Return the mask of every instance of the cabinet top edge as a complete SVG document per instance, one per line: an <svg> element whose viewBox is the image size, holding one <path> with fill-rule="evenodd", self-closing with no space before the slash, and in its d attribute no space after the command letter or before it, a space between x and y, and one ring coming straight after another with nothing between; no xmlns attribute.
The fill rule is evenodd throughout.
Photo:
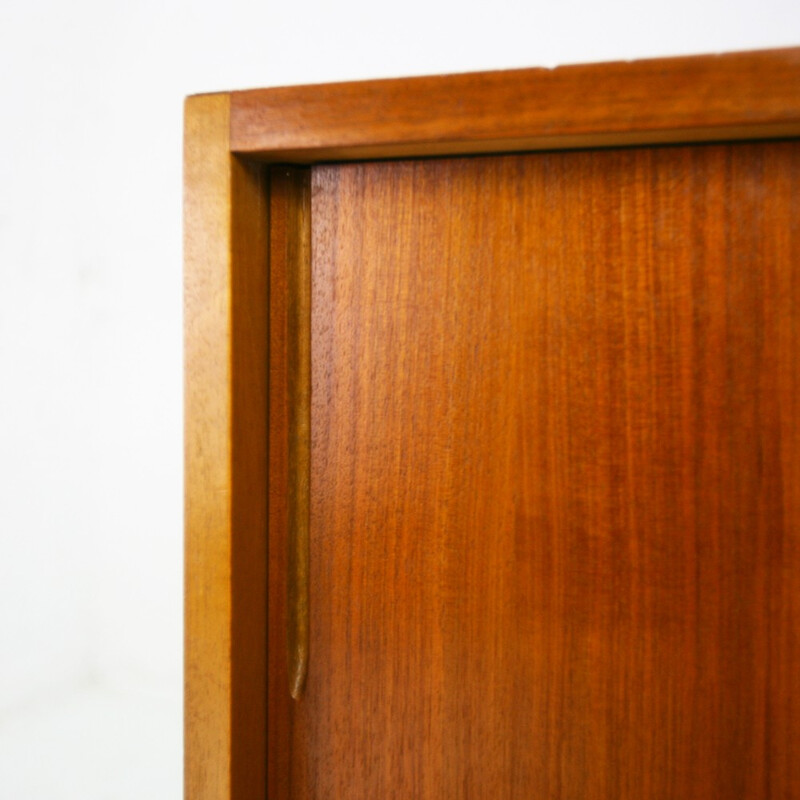
<svg viewBox="0 0 800 800"><path fill-rule="evenodd" d="M795 136L800 135L800 47L781 49L561 66L554 68L532 68L244 90L230 93L230 151L269 161L305 162L602 146Z"/></svg>

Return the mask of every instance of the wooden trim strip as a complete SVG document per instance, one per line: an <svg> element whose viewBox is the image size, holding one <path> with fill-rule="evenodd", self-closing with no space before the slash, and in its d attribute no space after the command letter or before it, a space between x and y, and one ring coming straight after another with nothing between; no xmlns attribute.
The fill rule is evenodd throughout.
<svg viewBox="0 0 800 800"><path fill-rule="evenodd" d="M531 69L241 91L231 94L231 150L271 161L306 162L448 154L794 136L800 134L800 48L560 67L552 70Z"/></svg>
<svg viewBox="0 0 800 800"><path fill-rule="evenodd" d="M303 689L308 668L309 650L309 554L311 391L311 251L310 170L276 166L271 172L272 216L274 223L273 248L282 252L273 252L274 271L284 270L286 290L286 324L284 332L287 352L286 379L288 406L288 578L287 583L289 692L294 699L299 699Z"/></svg>
<svg viewBox="0 0 800 800"><path fill-rule="evenodd" d="M275 166L270 171L270 201L269 396L269 596L267 685L268 689L268 797L275 800L291 797L292 758L292 731L295 707L291 694L299 695L305 676L308 651L308 617L298 620L296 602L301 601L307 609L309 463L310 379L303 370L309 358L310 336L302 333L309 323L310 301L306 300L302 278L310 282L310 203L308 170ZM299 537L291 535L299 522Z"/></svg>

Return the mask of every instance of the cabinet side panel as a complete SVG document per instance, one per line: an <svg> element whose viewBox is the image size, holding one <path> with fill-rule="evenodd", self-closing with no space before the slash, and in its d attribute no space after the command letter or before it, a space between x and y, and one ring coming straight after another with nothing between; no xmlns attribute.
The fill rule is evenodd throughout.
<svg viewBox="0 0 800 800"><path fill-rule="evenodd" d="M232 365L232 561L232 652L232 797L237 800L266 797L267 699L267 546L268 356L268 190L265 171L257 165L234 160L232 164Z"/></svg>
<svg viewBox="0 0 800 800"><path fill-rule="evenodd" d="M227 148L229 100L223 95L188 99L186 109L184 182L185 338L185 520L186 533L185 624L185 796L194 800L230 797L231 690L230 681L231 556L230 527L231 513L229 363L230 309L229 261L230 227L230 169Z"/></svg>
<svg viewBox="0 0 800 800"><path fill-rule="evenodd" d="M186 504L185 653L185 795L193 800L265 797L266 709L265 673L266 653L266 203L259 169L232 160L229 150L229 96L211 95L187 100L185 138L185 500Z"/></svg>

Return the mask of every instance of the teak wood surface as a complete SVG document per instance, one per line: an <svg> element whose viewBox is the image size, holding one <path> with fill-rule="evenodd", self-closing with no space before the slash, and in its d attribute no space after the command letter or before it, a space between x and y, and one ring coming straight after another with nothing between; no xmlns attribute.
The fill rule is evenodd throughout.
<svg viewBox="0 0 800 800"><path fill-rule="evenodd" d="M231 146L234 151L273 161L317 161L491 152L772 137L800 134L800 49L558 67L552 70L532 69L244 91L231 94Z"/></svg>
<svg viewBox="0 0 800 800"><path fill-rule="evenodd" d="M795 217L800 199L800 143L614 150L319 167L313 177L311 657L306 694L293 712L293 797L561 798L573 800L798 797L800 722L800 407L796 366L800 355L800 236Z"/></svg>
<svg viewBox="0 0 800 800"><path fill-rule="evenodd" d="M800 238L800 49L757 53L243 92L189 98L186 111L186 797L195 800L328 797L800 798L800 455L798 383ZM290 512L303 509L303 447L310 453L309 673L299 701L291 700L287 634L292 629ZM311 344L311 431L304 442L297 360ZM311 328L296 313L298 270L310 261L302 238L311 235ZM484 153L479 157L331 164L325 161ZM318 164L288 169L262 162Z"/></svg>
<svg viewBox="0 0 800 800"><path fill-rule="evenodd" d="M185 747L186 756L185 793L187 798L263 798L266 779L266 672L267 456L267 250L269 224L262 171L229 157L228 97L210 96L193 99L186 125L185 166L185 398L186 434Z"/></svg>

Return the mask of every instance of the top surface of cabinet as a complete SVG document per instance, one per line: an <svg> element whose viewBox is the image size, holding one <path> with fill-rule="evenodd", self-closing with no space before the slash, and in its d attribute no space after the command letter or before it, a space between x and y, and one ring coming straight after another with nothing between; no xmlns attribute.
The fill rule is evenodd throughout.
<svg viewBox="0 0 800 800"><path fill-rule="evenodd" d="M275 161L313 161L545 149L742 138L796 134L800 128L800 49L780 50L560 67L552 70L532 69L244 91L231 94L231 149Z"/></svg>

